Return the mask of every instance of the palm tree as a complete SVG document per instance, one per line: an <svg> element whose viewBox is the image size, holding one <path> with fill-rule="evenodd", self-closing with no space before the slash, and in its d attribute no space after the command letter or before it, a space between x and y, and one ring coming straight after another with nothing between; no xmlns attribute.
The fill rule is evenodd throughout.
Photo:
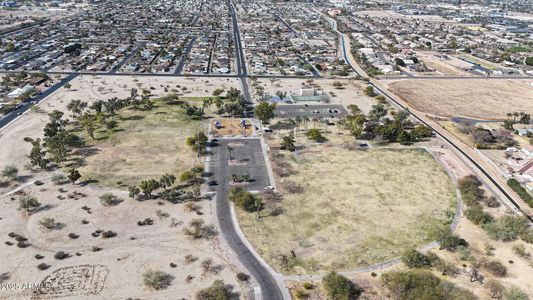
<svg viewBox="0 0 533 300"><path fill-rule="evenodd" d="M301 117L300 116L296 116L295 118L295 122L297 126L299 132L300 128L300 125L302 122L303 121Z"/></svg>
<svg viewBox="0 0 533 300"><path fill-rule="evenodd" d="M512 115L512 113L508 113L506 114L507 116L508 121Z"/></svg>
<svg viewBox="0 0 533 300"><path fill-rule="evenodd" d="M345 124L345 119L343 118L341 120L340 118L337 122L338 134L339 136L340 134L341 127Z"/></svg>

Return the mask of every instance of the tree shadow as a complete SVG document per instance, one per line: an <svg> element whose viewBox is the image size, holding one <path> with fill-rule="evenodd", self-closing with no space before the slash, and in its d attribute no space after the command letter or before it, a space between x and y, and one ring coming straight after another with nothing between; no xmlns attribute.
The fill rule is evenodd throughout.
<svg viewBox="0 0 533 300"><path fill-rule="evenodd" d="M140 115L134 115L132 116L124 117L120 117L120 120L123 121L136 121L145 119L145 117Z"/></svg>
<svg viewBox="0 0 533 300"><path fill-rule="evenodd" d="M30 175L21 175L16 178L16 181L20 183L24 183L26 182L34 176Z"/></svg>
<svg viewBox="0 0 533 300"><path fill-rule="evenodd" d="M90 179L83 181L78 184L81 186L86 186L90 184L95 184L99 182L97 179L90 178Z"/></svg>

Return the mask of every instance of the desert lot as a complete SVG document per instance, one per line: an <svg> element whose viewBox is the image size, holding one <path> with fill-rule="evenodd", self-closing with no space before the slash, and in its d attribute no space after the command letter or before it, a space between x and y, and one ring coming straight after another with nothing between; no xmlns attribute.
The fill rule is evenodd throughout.
<svg viewBox="0 0 533 300"><path fill-rule="evenodd" d="M430 232L436 228L444 226L449 220L455 204L455 189L448 175L429 153L420 149L401 150L395 149L349 150L340 146L317 145L309 147L292 155L282 152L273 155L274 173L281 166L291 175L276 180L281 189L283 198L279 205L267 205L258 222L255 215L238 210L239 223L246 236L264 259L278 271L288 274L314 274L332 269L345 270L378 263L399 256L402 251L410 247L419 247L431 242ZM295 258L290 254L294 250Z"/></svg>
<svg viewBox="0 0 533 300"><path fill-rule="evenodd" d="M527 80L487 79L470 79L466 80L456 79L447 79L445 80L416 80L382 81L388 88L415 109L433 115L452 117L459 116L490 120L501 120L507 118L507 113L518 112L533 113L533 85L527 84Z"/></svg>
<svg viewBox="0 0 533 300"><path fill-rule="evenodd" d="M300 89L304 86L310 86L318 90L322 90L329 95L331 99L331 103L340 104L347 106L351 104L358 105L361 110L365 113L369 112L372 105L376 104L376 100L364 94L365 84L357 80L343 79L285 79L281 80L271 79L260 79L256 81L263 86L266 94L275 95L278 91L296 94L299 95ZM343 85L340 89L335 87L332 83L339 82Z"/></svg>
<svg viewBox="0 0 533 300"><path fill-rule="evenodd" d="M174 204L156 199L140 201L129 198L126 190L109 187L104 190L90 185L63 183L58 185L51 182L52 172L26 168L31 145L23 141L24 137L36 138L41 136L48 118L47 113L58 109L70 118L66 105L72 100L78 99L92 103L97 100L129 96L131 88L148 89L155 98L174 92L189 97L209 97L215 88L229 88L234 81L210 79L211 82L182 78L137 78L124 76L94 77L85 75L72 81L70 88L62 88L13 123L0 131L0 168L13 163L19 170L18 179L6 185L5 178L0 179L0 234L3 238L0 251L4 259L0 273L2 282L36 283L54 281L53 290L46 289L34 295L34 299L55 299L61 297L68 299L125 299L129 298L156 299L192 299L198 290L208 287L218 278L235 287L234 291L245 295L248 288L236 279L237 267L222 247L219 235L209 238L194 239L183 233L193 219L201 219L205 225L215 224L211 201L207 199L195 202L194 211L185 203ZM155 126L166 114L157 114L160 108L156 107L150 116L134 117L117 115L118 127L126 130L117 132L100 145L102 154L89 157L88 161L98 168L127 171L102 160L108 150L107 160L122 158L112 154L113 142L121 148L121 135L131 130L151 131L155 141L146 140L144 151L149 158L150 168L145 171L157 173L159 178L165 170L177 176L176 172L197 163L196 154L181 141L180 146L170 145L173 157L158 157L165 154L149 146L168 145L168 138L153 131L162 128ZM143 285L143 274L149 270L160 270L170 275L170 287L159 291L151 291ZM30 299L34 290L9 290L1 289L0 299ZM19 200L25 195L34 197L42 206L31 214L19 209ZM193 122L192 128L171 128L177 138L184 137L203 126ZM121 201L115 205L103 205L99 199L106 191L115 194ZM54 228L46 229L40 224L46 218L54 218ZM174 118L175 123L164 122L168 125L182 126L185 120ZM116 236L103 238L102 231L112 231ZM133 170L131 174L117 174L137 181ZM153 225L138 225L147 218L153 220ZM53 257L61 250L68 255L61 259ZM172 110L167 109L166 117L176 115ZM36 268L42 263L43 270ZM134 115L140 112L126 112ZM80 172L90 172L81 168Z"/></svg>

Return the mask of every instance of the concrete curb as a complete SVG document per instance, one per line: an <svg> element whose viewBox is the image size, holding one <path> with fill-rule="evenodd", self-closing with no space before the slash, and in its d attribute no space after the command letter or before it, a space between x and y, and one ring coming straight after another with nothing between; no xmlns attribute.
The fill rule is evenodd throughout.
<svg viewBox="0 0 533 300"><path fill-rule="evenodd" d="M251 254L269 271L276 281L279 287L282 292L284 299L290 300L291 298L290 294L284 283L285 277L283 274L278 273L273 269L270 266L256 251L255 249L249 242L242 231L235 212L235 208L234 203L230 203L230 209L231 217L235 226L235 230L239 237L243 242L243 243L248 249Z"/></svg>

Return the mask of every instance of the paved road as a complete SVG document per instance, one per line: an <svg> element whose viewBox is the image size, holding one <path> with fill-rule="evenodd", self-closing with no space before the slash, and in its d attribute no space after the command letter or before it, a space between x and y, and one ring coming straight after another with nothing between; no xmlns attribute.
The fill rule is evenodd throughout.
<svg viewBox="0 0 533 300"><path fill-rule="evenodd" d="M26 111L34 105L32 102L40 102L54 92L78 76L78 74L70 74L59 82L50 87L42 93L32 98L25 102L23 102L21 107L10 112L4 116L0 118L0 129L7 125L17 117Z"/></svg>
<svg viewBox="0 0 533 300"><path fill-rule="evenodd" d="M108 73L113 74L114 74L122 68L131 58L136 53L139 48L144 48L146 43L141 43L141 44L134 47L127 56Z"/></svg>
<svg viewBox="0 0 533 300"><path fill-rule="evenodd" d="M348 115L348 111L344 107L343 105L337 104L311 104L307 105L303 104L280 104L276 106L276 117L283 118L293 118L298 116L302 117L317 118L341 118Z"/></svg>
<svg viewBox="0 0 533 300"><path fill-rule="evenodd" d="M213 154L211 164L211 170L215 175L218 185L216 189L216 213L222 235L239 260L247 269L260 285L262 298L264 300L283 300L283 295L276 281L272 275L257 259L248 249L234 227L239 225L233 223L230 207L227 197L229 186L228 179L235 170L235 166L228 166L229 154L228 147L228 143L241 143L246 140L247 148L252 150L240 152L236 150L232 151L232 155L233 159L250 159L255 167L259 167L254 172L261 171L258 175L261 179L256 182L256 185L264 185L268 180L265 169L266 165L262 152L259 139L218 139L219 145L211 148ZM244 155L248 155L248 157L240 157Z"/></svg>
<svg viewBox="0 0 533 300"><path fill-rule="evenodd" d="M196 36L192 36L192 37L185 49L184 49L179 62L173 74L176 75L178 75L182 73L185 63L185 61L189 54L193 46L196 41L197 37Z"/></svg>
<svg viewBox="0 0 533 300"><path fill-rule="evenodd" d="M228 0L228 6L230 7L233 25L235 43L237 58L237 74L240 76L247 76L246 60L243 49L238 25L237 16L235 8L230 0Z"/></svg>

